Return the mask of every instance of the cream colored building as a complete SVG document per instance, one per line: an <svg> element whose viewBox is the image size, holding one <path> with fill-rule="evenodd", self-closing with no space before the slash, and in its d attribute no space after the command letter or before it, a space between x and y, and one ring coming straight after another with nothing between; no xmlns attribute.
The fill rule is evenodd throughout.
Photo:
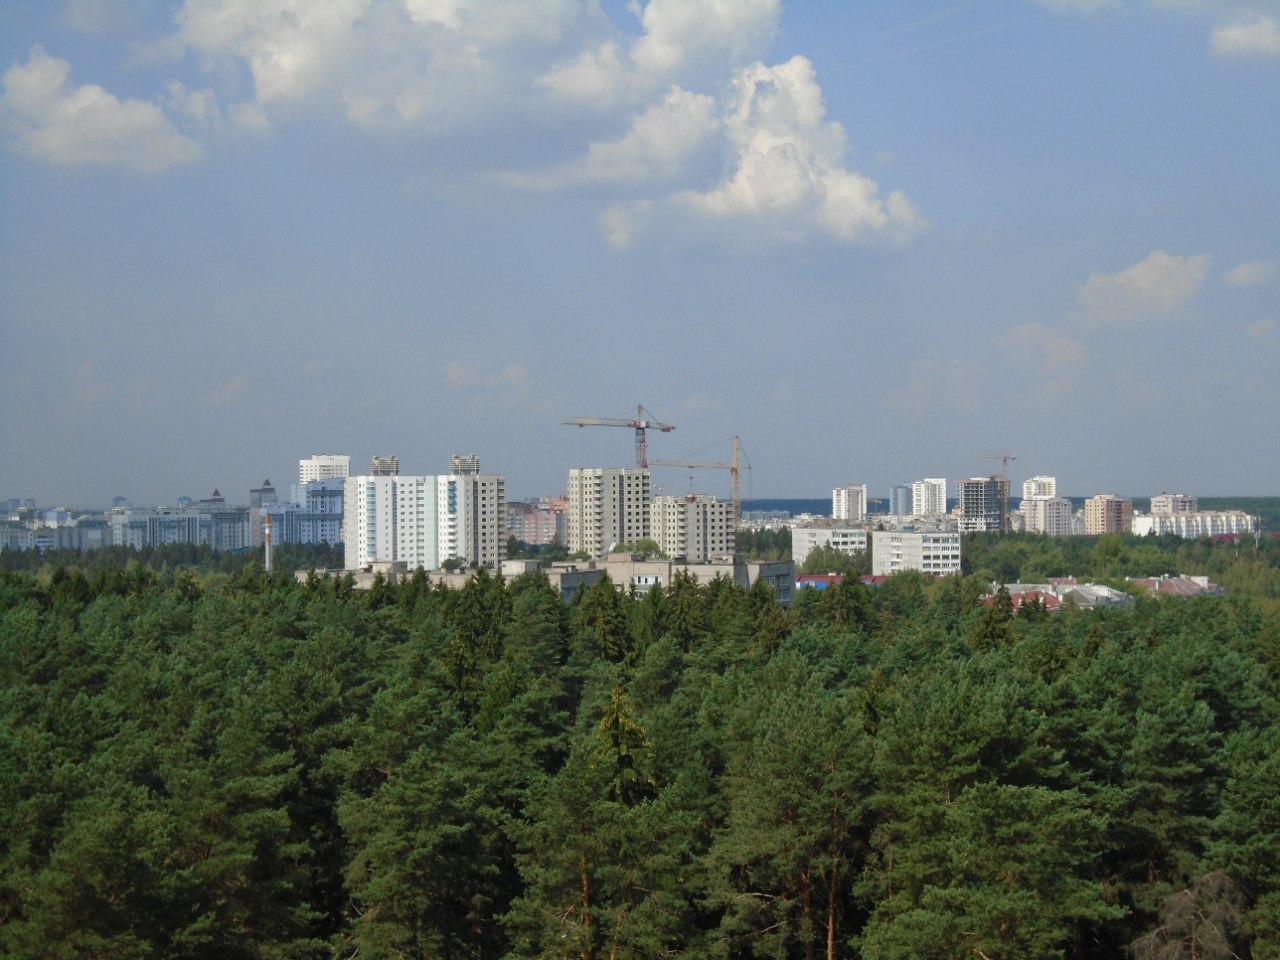
<svg viewBox="0 0 1280 960"><path fill-rule="evenodd" d="M1073 531L1073 507L1071 501L1062 497L1033 495L1022 500L1020 507L1025 532L1057 536L1071 535Z"/></svg>
<svg viewBox="0 0 1280 960"><path fill-rule="evenodd" d="M1100 535L1110 533L1131 533L1133 514L1132 501L1113 494L1103 494L1087 499L1084 506L1084 535Z"/></svg>
<svg viewBox="0 0 1280 960"><path fill-rule="evenodd" d="M566 520L567 547L571 553L582 551L593 557L603 556L615 545L650 537L651 479L648 469L630 468L575 468L570 470L568 478L568 508Z"/></svg>
<svg viewBox="0 0 1280 960"><path fill-rule="evenodd" d="M732 503L720 501L708 494L692 494L684 496L661 496L653 499L650 514L650 536L657 544L662 554L670 558L683 558L688 562L703 562L716 558L731 557L735 551L735 535Z"/></svg>

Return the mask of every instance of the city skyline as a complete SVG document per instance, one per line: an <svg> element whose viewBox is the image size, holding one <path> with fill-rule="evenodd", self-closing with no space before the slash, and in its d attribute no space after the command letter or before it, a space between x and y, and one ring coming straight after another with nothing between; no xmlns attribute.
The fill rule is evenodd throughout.
<svg viewBox="0 0 1280 960"><path fill-rule="evenodd" d="M1040 472L1055 475L1068 495L1273 495L1280 468L1280 171L1280 5L1273 0L1000 0L979 4L712 2L496 3L90 0L37 4L0 0L0 496L99 508L116 495L155 505L220 489L231 502L268 477L287 490L299 456L338 450L358 464L392 451L408 473L443 473L453 453L476 453L516 500L563 491L570 468L630 466L630 431L564 427L568 417L629 417L639 402L677 430L650 436L650 457L725 461L736 434L753 468L743 498L819 497L841 484L866 483L873 498L923 477L989 475L982 453L1012 450L1011 487ZM726 495L728 476L669 470L670 487Z"/></svg>

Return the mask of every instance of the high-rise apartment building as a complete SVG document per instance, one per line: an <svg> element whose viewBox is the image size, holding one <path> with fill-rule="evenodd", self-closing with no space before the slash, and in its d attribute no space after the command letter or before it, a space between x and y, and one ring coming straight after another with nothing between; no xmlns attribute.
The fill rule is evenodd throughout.
<svg viewBox="0 0 1280 960"><path fill-rule="evenodd" d="M1098 535L1110 533L1130 533L1132 526L1132 501L1113 494L1103 494L1087 499L1084 505L1084 535Z"/></svg>
<svg viewBox="0 0 1280 960"><path fill-rule="evenodd" d="M865 484L847 484L832 490L832 518L838 521L860 523L865 519L867 511L867 488Z"/></svg>
<svg viewBox="0 0 1280 960"><path fill-rule="evenodd" d="M350 457L346 455L314 455L310 458L299 460L299 484L306 484L314 481L335 478L345 479L350 473Z"/></svg>
<svg viewBox="0 0 1280 960"><path fill-rule="evenodd" d="M1073 507L1071 501L1065 498L1035 495L1023 499L1020 506L1026 532L1055 536L1065 536L1073 533Z"/></svg>
<svg viewBox="0 0 1280 960"><path fill-rule="evenodd" d="M735 550L735 535L732 503L720 501L708 494L691 494L683 496L661 496L653 499L650 514L650 536L658 545L660 551L668 558L683 558L690 563L705 562L715 558L731 557Z"/></svg>
<svg viewBox="0 0 1280 960"><path fill-rule="evenodd" d="M349 477L345 483L343 535L346 568L360 569L377 562L403 562L410 568L438 569L446 560L457 560L468 566L499 567L505 553L505 479L499 476L427 476L398 475Z"/></svg>
<svg viewBox="0 0 1280 960"><path fill-rule="evenodd" d="M1005 527L1005 512L1007 501L1007 483L999 476L966 478L957 482L957 493L959 504L959 530L963 532L990 531L1003 531Z"/></svg>
<svg viewBox="0 0 1280 960"><path fill-rule="evenodd" d="M376 455L370 458L370 476L399 476L400 468L399 459L397 455Z"/></svg>
<svg viewBox="0 0 1280 960"><path fill-rule="evenodd" d="M889 501L889 513L895 516L912 516L913 485L909 484L900 484L894 486L891 490Z"/></svg>
<svg viewBox="0 0 1280 960"><path fill-rule="evenodd" d="M650 536L651 479L648 469L630 468L575 468L570 470L568 480L567 546L570 552L584 551L594 557L604 556L614 544L633 541Z"/></svg>
<svg viewBox="0 0 1280 960"><path fill-rule="evenodd" d="M1177 494L1164 493L1151 497L1150 511L1151 515L1167 516L1182 513L1195 513L1199 510L1197 497L1185 494Z"/></svg>
<svg viewBox="0 0 1280 960"><path fill-rule="evenodd" d="M1022 499L1026 500L1035 497L1056 497L1056 477L1036 476L1023 482L1022 491Z"/></svg>
<svg viewBox="0 0 1280 960"><path fill-rule="evenodd" d="M947 513L947 482L945 478L925 478L915 482L911 485L912 495L912 504L910 513L914 516L940 516Z"/></svg>

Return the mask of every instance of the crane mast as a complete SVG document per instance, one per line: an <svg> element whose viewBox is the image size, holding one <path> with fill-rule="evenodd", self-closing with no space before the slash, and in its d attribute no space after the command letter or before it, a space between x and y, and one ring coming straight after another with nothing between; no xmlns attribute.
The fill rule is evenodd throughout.
<svg viewBox="0 0 1280 960"><path fill-rule="evenodd" d="M739 436L734 436L732 458L730 463L702 461L691 461L658 459L650 462L656 466L668 466L692 468L726 469L730 472L733 521L735 534L739 528L741 508L740 483L741 444Z"/></svg>
<svg viewBox="0 0 1280 960"><path fill-rule="evenodd" d="M980 459L1002 460L1003 495L1002 518L1002 533L1008 533L1010 529L1009 502L1009 480L1008 465L1011 460L1016 460L1017 456L1004 449L996 453L981 453L975 456Z"/></svg>

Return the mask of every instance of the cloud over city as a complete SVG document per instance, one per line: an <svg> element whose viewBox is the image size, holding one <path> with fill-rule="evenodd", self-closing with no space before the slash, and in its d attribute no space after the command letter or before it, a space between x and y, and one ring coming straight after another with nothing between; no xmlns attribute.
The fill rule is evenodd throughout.
<svg viewBox="0 0 1280 960"><path fill-rule="evenodd" d="M1203 284L1209 269L1211 258L1209 254L1190 256L1172 255L1158 248L1142 261L1114 274L1094 273L1077 290L1077 298L1087 322L1098 324L1143 322L1172 315L1192 302Z"/></svg>

